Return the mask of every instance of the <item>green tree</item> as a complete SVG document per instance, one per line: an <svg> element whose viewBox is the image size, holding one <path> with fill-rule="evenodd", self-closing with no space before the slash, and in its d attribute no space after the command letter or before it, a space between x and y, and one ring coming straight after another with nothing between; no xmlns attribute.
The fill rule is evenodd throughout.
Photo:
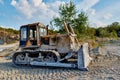
<svg viewBox="0 0 120 80"><path fill-rule="evenodd" d="M117 38L117 34L115 30L112 30L114 31L110 33L110 37L113 38Z"/></svg>
<svg viewBox="0 0 120 80"><path fill-rule="evenodd" d="M102 29L100 32L100 37L109 37L110 34L109 33L106 29Z"/></svg>
<svg viewBox="0 0 120 80"><path fill-rule="evenodd" d="M113 23L109 25L106 27L109 32L113 32L115 29L116 33L120 28L120 26L118 22L113 22Z"/></svg>
<svg viewBox="0 0 120 80"><path fill-rule="evenodd" d="M101 37L109 37L110 35L110 34L105 26L104 28L100 27L100 28L96 29L96 36Z"/></svg>
<svg viewBox="0 0 120 80"><path fill-rule="evenodd" d="M77 34L78 36L80 33L84 33L87 28L86 26L87 24L88 18L84 12L78 13L77 12L75 4L71 1L70 2L60 6L59 9L59 13L60 17L54 17L53 21L55 24L55 26L59 27L60 30L59 30L61 33L64 28L63 27L63 21L64 21L68 24L72 25L72 26L75 30L75 31Z"/></svg>
<svg viewBox="0 0 120 80"><path fill-rule="evenodd" d="M96 30L94 29L96 28L87 27L87 28L86 32L85 32L87 36L88 36L92 39L96 38L95 37Z"/></svg>
<svg viewBox="0 0 120 80"><path fill-rule="evenodd" d="M72 23L76 15L76 9L75 5L71 0L70 2L63 5L60 5L59 8L59 13L60 17L54 17L53 21L55 24L55 26L59 27L60 30L63 30L63 21L65 21L67 23Z"/></svg>
<svg viewBox="0 0 120 80"><path fill-rule="evenodd" d="M88 25L87 24L88 19L87 15L83 12L82 11L79 15L78 13L78 17L74 19L74 23L73 24L76 32L77 31L80 33L85 33L86 30Z"/></svg>

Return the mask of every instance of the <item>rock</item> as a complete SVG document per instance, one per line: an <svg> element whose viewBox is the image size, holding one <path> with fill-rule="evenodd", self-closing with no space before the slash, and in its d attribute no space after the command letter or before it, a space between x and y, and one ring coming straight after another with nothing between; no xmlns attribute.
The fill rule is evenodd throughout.
<svg viewBox="0 0 120 80"><path fill-rule="evenodd" d="M92 54L97 55L102 54L102 48L101 47L97 47L95 48L94 48L90 50L90 54Z"/></svg>

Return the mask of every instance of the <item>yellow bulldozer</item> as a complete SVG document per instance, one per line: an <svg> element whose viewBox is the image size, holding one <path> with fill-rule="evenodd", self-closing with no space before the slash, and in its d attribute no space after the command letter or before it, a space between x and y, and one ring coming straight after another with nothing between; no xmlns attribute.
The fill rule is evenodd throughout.
<svg viewBox="0 0 120 80"><path fill-rule="evenodd" d="M80 45L72 27L68 26L67 25L64 21L64 27L66 31L66 33L64 34L58 34L52 35L48 34L48 26L43 25L43 24L39 22L37 23L29 24L21 26L20 29L20 39L19 50L14 53L12 60L15 65L26 65L39 66L43 66L60 67L64 67L75 68L83 70L88 70L87 66L88 66L91 60L91 57L89 56L88 43L86 43L82 45Z"/></svg>

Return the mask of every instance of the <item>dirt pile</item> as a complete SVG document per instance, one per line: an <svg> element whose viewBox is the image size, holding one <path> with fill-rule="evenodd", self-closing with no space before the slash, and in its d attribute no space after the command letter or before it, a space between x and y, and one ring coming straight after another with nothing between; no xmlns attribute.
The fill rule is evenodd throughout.
<svg viewBox="0 0 120 80"><path fill-rule="evenodd" d="M19 40L19 35L17 34L15 34L11 32L3 31L4 30L1 31L0 29L0 44L4 44L4 42L8 44L13 43Z"/></svg>

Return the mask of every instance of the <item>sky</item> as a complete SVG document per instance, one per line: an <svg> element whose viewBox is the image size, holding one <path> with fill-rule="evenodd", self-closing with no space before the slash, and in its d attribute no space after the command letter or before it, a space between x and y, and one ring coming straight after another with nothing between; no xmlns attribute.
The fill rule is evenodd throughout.
<svg viewBox="0 0 120 80"><path fill-rule="evenodd" d="M13 28L19 30L20 26L26 24L38 22L40 22L46 25L48 25L53 18L54 17L59 17L59 6L62 4L66 4L64 3L71 1L69 0L0 0L0 26L8 28ZM88 22L91 27L95 27L95 28L99 27L103 27L110 24L114 22L120 22L120 0L71 0L75 3L78 14L80 11L84 11L87 14L88 18Z"/></svg>

